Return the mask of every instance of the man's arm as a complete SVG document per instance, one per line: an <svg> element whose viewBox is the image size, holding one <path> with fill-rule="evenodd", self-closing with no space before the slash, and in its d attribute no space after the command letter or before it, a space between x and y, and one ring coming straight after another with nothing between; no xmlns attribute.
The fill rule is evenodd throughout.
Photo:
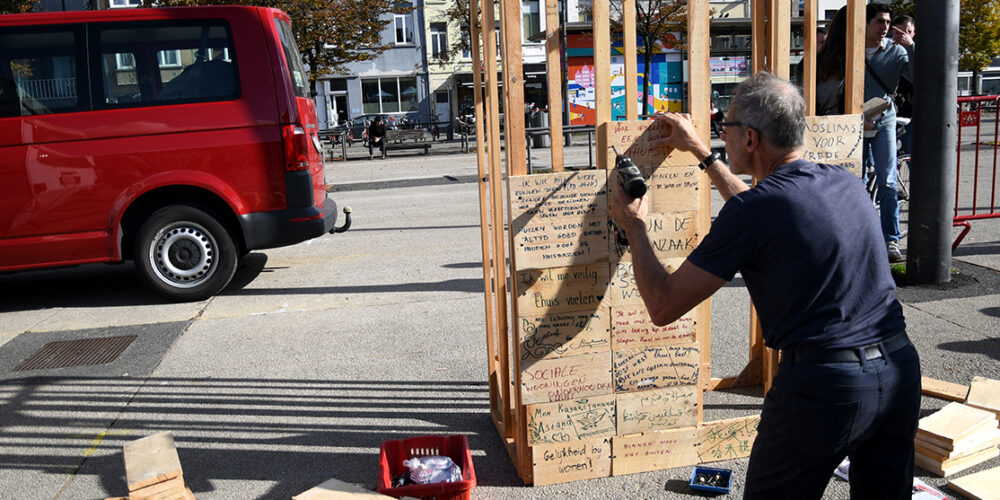
<svg viewBox="0 0 1000 500"><path fill-rule="evenodd" d="M652 143L654 147L668 146L683 151L691 152L700 160L708 157L711 153L711 148L704 144L695 131L692 120L688 114L667 113L656 116L656 119L665 123L670 127L671 132L669 136ZM719 159L706 168L706 172L725 201L732 196L749 189L746 183L731 172L727 166Z"/></svg>
<svg viewBox="0 0 1000 500"><path fill-rule="evenodd" d="M646 222L648 206L646 196L631 200L617 183L613 195L612 215L618 225L626 232L632 256L633 272L639 292L654 324L658 326L664 326L673 322L717 291L726 281L686 261L672 274L659 262L648 239Z"/></svg>

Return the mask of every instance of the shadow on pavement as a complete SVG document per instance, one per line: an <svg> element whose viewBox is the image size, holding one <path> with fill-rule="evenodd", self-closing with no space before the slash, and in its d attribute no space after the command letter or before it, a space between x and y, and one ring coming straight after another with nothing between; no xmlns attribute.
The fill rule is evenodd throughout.
<svg viewBox="0 0 1000 500"><path fill-rule="evenodd" d="M975 354L984 354L995 360L1000 360L1000 338L988 338L980 340L947 342L938 344L938 348L949 351L955 352Z"/></svg>

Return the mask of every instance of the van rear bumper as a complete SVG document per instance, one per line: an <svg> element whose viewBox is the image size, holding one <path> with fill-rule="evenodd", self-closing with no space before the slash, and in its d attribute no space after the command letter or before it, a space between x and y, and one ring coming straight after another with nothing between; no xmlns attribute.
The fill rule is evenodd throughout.
<svg viewBox="0 0 1000 500"><path fill-rule="evenodd" d="M317 237L327 233L334 228L337 222L338 212L336 203L331 198L325 198L322 212L312 206L304 208L254 213L239 216L240 223L243 231L247 250L257 250L291 245Z"/></svg>

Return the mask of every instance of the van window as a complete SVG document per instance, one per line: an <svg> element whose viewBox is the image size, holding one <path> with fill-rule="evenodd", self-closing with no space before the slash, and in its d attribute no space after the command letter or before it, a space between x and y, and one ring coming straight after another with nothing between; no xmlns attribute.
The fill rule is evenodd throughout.
<svg viewBox="0 0 1000 500"><path fill-rule="evenodd" d="M0 33L0 117L46 114L78 110L87 104L86 78L79 78L82 56L81 49L82 27L61 27L60 28L28 29L17 31L5 30Z"/></svg>
<svg viewBox="0 0 1000 500"><path fill-rule="evenodd" d="M307 97L306 90L308 75L306 74L294 36L290 26L284 21L279 19L275 19L275 23L290 72L291 81L294 93L298 97Z"/></svg>
<svg viewBox="0 0 1000 500"><path fill-rule="evenodd" d="M101 57L100 94L98 107L106 108L173 103L180 101L205 101L235 99L239 96L238 74L228 27L221 21L162 21L158 22L118 24L100 29L98 49Z"/></svg>

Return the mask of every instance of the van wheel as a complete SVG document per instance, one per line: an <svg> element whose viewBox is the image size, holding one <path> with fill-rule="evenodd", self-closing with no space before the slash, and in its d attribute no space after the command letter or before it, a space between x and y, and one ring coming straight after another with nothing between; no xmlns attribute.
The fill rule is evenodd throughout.
<svg viewBox="0 0 1000 500"><path fill-rule="evenodd" d="M237 264L237 251L229 232L216 218L200 209L184 205L173 205L157 210L141 226L137 234L134 251L136 269L144 280L157 291L173 300L182 301L197 301L213 296L226 286L234 274Z"/></svg>

